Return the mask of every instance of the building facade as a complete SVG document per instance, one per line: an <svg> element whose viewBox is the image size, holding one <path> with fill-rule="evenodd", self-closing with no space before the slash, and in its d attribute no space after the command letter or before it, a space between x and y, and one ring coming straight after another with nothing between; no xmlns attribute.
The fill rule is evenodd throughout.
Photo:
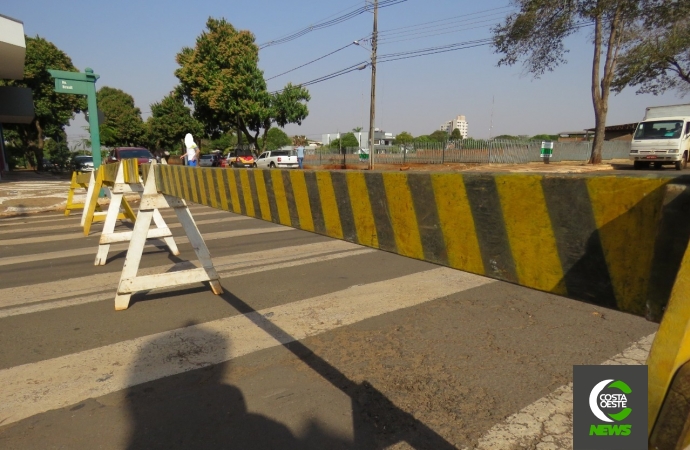
<svg viewBox="0 0 690 450"><path fill-rule="evenodd" d="M468 124L464 115L458 115L456 118L444 123L440 126L440 130L452 134L453 130L458 129L463 139L466 139L468 135Z"/></svg>

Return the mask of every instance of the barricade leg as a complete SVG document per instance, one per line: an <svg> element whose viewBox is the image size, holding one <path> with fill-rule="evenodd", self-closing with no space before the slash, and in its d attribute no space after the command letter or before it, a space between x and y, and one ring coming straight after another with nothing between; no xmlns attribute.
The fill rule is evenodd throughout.
<svg viewBox="0 0 690 450"><path fill-rule="evenodd" d="M79 186L76 181L77 171L72 173L71 181L66 204L64 214L65 216L69 216L72 209L77 209L75 204L73 204L74 190ZM80 206L83 208L83 205Z"/></svg>

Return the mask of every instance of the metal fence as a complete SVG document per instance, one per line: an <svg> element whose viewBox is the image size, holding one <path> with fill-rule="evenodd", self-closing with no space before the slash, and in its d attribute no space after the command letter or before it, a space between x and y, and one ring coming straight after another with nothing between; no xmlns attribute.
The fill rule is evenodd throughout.
<svg viewBox="0 0 690 450"><path fill-rule="evenodd" d="M541 141L494 140L486 141L468 139L444 143L432 142L420 142L377 150L374 163L389 164L420 163L425 164L462 163L475 164L520 164L543 161L540 155ZM335 149L323 148L306 153L305 163L311 165L324 165L355 164L367 161L366 156L361 154L358 148ZM551 162L567 161L583 162L590 160L592 141L584 142L555 142ZM625 159L629 158L630 142L622 141L605 141L602 152L602 160Z"/></svg>

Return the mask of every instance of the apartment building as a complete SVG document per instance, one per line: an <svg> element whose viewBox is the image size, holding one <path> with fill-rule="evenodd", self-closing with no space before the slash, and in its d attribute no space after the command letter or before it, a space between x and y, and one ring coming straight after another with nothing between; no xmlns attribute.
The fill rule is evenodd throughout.
<svg viewBox="0 0 690 450"><path fill-rule="evenodd" d="M462 138L467 138L468 134L468 124L464 115L459 115L454 119L446 122L440 126L440 130L446 132L450 134L457 128L460 132Z"/></svg>

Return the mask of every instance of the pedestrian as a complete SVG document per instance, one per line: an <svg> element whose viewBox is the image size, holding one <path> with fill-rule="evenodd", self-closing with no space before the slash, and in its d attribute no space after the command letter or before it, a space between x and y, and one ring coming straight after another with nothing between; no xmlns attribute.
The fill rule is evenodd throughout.
<svg viewBox="0 0 690 450"><path fill-rule="evenodd" d="M180 159L183 159L186 155L187 159L187 166L197 166L200 150L194 141L191 133L186 133L185 140L186 154L181 155Z"/></svg>
<svg viewBox="0 0 690 450"><path fill-rule="evenodd" d="M297 148L297 157L300 170L301 169L303 169L304 151L304 147L301 145L300 144Z"/></svg>

